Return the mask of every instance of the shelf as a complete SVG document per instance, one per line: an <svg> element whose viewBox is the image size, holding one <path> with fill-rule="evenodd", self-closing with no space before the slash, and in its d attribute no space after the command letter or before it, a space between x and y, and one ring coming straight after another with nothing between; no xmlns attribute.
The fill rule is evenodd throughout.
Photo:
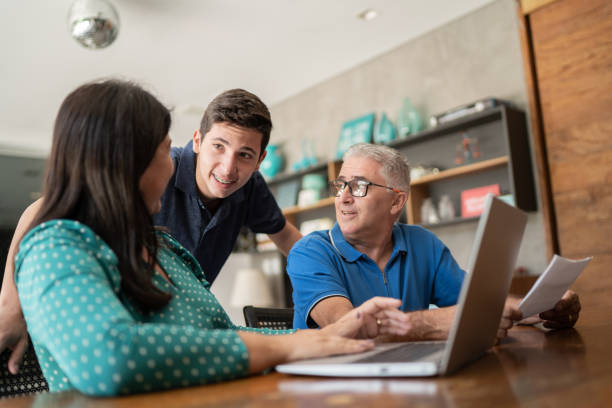
<svg viewBox="0 0 612 408"><path fill-rule="evenodd" d="M411 186L417 186L433 182L483 171L496 167L508 164L509 160L508 156L504 156L502 157L496 158L458 167L440 172L439 174L425 176L411 182ZM281 211L286 216L293 216L300 213L333 205L334 203L335 197L327 197L312 204L304 206L295 206L287 207Z"/></svg>
<svg viewBox="0 0 612 408"><path fill-rule="evenodd" d="M397 139L388 144L395 149L403 147L413 144L419 144L433 138L442 137L455 132L478 126L483 124L500 120L508 107L502 106L498 106L486 110L461 117L446 123L441 124L435 127L423 130L415 134L410 135L404 139Z"/></svg>
<svg viewBox="0 0 612 408"><path fill-rule="evenodd" d="M410 184L411 188L406 207L406 219L409 224L419 224L421 207L424 201L429 198L436 203L444 194L450 197L456 210L460 205L463 191L487 185L499 185L501 191L512 195L517 207L525 211L537 210L525 113L511 106L501 104L494 108L463 117L420 132L405 139L392 141L389 146L399 150L411 164L444 169L437 174L432 174L413 180ZM282 174L268 182L274 195L279 188L292 183L301 182L300 178L307 174L327 172L327 179L332 180L338 176L341 165L341 161L333 161L326 164L321 163L296 173ZM333 211L335 197L329 197L307 206L293 206L283 208L283 214L294 224L319 215L318 208ZM479 150L487 159L466 165L456 166L457 146L461 147L466 136L478 142ZM458 218L452 221L426 226L433 228L439 226L469 221L471 220ZM286 199L285 203L295 203Z"/></svg>
<svg viewBox="0 0 612 408"><path fill-rule="evenodd" d="M447 179L490 169L496 167L507 165L509 162L509 156L503 156L496 158L487 160L442 171L437 174L427 175L419 178L416 180L410 182L411 186L414 186Z"/></svg>
<svg viewBox="0 0 612 408"><path fill-rule="evenodd" d="M480 218L480 216L475 216L473 217L457 217L451 220L443 221L438 222L440 223L430 224L419 224L423 227L428 229L431 228L441 227L445 226L452 225L469 222L472 221L478 221Z"/></svg>
<svg viewBox="0 0 612 408"><path fill-rule="evenodd" d="M290 180L299 178L304 175L318 172L322 171L326 171L329 165L328 163L318 163L314 165L294 172L281 173L270 179L266 181L268 185L273 185L281 183Z"/></svg>
<svg viewBox="0 0 612 408"><path fill-rule="evenodd" d="M307 211L325 207L333 205L336 197L328 197L306 206L296 206L288 207L282 210L283 214L286 216L291 216Z"/></svg>

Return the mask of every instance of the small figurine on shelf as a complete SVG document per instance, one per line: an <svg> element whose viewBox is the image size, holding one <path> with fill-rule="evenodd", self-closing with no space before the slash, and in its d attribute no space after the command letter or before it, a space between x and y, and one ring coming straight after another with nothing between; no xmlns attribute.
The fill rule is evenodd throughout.
<svg viewBox="0 0 612 408"><path fill-rule="evenodd" d="M481 154L477 138L470 138L464 130L462 133L461 131L462 139L461 143L456 146L456 153L455 164L460 165L465 164L469 164L481 157Z"/></svg>
<svg viewBox="0 0 612 408"><path fill-rule="evenodd" d="M436 209L431 198L426 198L423 202L421 208L421 224L436 224L440 222L440 218L439 217Z"/></svg>
<svg viewBox="0 0 612 408"><path fill-rule="evenodd" d="M456 146L456 153L455 164L458 165L458 166L463 164L463 156L461 143Z"/></svg>
<svg viewBox="0 0 612 408"><path fill-rule="evenodd" d="M463 163L466 164L470 164L472 161L473 156L471 146L471 141L469 137L464 133L466 132L462 132L463 137L462 142Z"/></svg>
<svg viewBox="0 0 612 408"><path fill-rule="evenodd" d="M451 220L455 218L455 209L453 204L448 194L442 195L438 204L438 210L439 216L442 221L447 221Z"/></svg>
<svg viewBox="0 0 612 408"><path fill-rule="evenodd" d="M481 155L481 153L479 148L478 139L474 137L474 138L471 139L472 151L472 155L475 160L479 159Z"/></svg>
<svg viewBox="0 0 612 408"><path fill-rule="evenodd" d="M412 167L411 166L410 173L410 179L413 180L413 181L425 176L438 174L440 171L439 167L425 166L424 166L420 164Z"/></svg>

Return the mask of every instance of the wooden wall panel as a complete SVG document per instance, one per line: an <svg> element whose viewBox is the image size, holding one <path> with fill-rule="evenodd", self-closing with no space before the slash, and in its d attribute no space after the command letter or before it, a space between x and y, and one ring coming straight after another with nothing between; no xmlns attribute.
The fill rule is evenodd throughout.
<svg viewBox="0 0 612 408"><path fill-rule="evenodd" d="M558 218L558 234L563 237L560 244L560 251L564 256L573 257L581 257L587 255L598 255L611 253L612 229L612 223L610 219L610 212L612 208L612 186L601 186L590 189L577 189L572 192L556 195L555 200L558 212L566 215Z"/></svg>
<svg viewBox="0 0 612 408"><path fill-rule="evenodd" d="M595 256L588 266L571 288L579 294L584 313L588 310L588 314L591 319L602 322L609 321L610 317L610 311L612 307L612 297L609 290L612 286L612 273L610 273L610 265L612 265L612 254ZM602 315L592 315L596 310ZM609 307L607 309L603 307L604 305Z"/></svg>
<svg viewBox="0 0 612 408"><path fill-rule="evenodd" d="M559 250L562 255L575 258L590 255L596 258L578 286L584 286L586 282L601 283L603 279L610 283L609 263L612 258L612 0L557 0L530 13L531 42L534 58L543 128L545 136Z"/></svg>

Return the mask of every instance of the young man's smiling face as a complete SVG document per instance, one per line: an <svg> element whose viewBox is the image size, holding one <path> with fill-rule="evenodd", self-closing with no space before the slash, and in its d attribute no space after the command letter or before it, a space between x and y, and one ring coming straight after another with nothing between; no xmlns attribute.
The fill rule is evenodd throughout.
<svg viewBox="0 0 612 408"><path fill-rule="evenodd" d="M262 135L259 131L222 122L214 124L204 136L198 130L193 137L193 150L197 154L196 169L196 182L201 195L206 200L218 200L229 196L247 183L254 171L258 170L260 164L265 156L265 152L260 155Z"/></svg>

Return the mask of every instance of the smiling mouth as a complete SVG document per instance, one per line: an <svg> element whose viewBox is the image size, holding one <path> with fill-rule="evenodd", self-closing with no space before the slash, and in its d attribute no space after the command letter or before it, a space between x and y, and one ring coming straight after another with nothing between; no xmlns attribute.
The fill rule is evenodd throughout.
<svg viewBox="0 0 612 408"><path fill-rule="evenodd" d="M214 176L215 180L222 184L230 184L235 183L236 180L226 180L217 176L217 175L213 173L213 178Z"/></svg>

